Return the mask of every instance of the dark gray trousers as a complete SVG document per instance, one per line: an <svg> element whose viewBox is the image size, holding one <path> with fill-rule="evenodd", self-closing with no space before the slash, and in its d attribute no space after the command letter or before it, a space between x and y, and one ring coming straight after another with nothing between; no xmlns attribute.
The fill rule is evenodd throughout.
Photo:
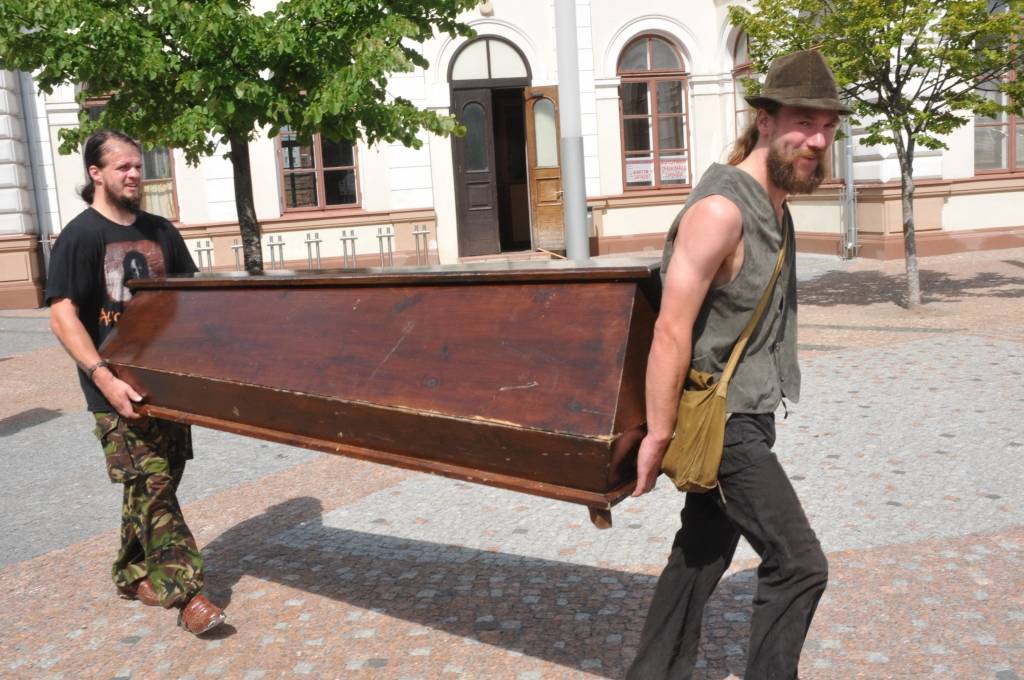
<svg viewBox="0 0 1024 680"><path fill-rule="evenodd" d="M773 414L734 414L727 423L725 448L719 476L725 504L717 490L703 494L688 494L681 514L682 526L677 533L667 565L657 583L635 660L627 674L627 680L690 679L697 659L703 608L731 561L741 534L762 558L754 600L745 680L792 680L796 678L800 652L818 602L826 587L828 564L794 490L773 451L775 428Z"/></svg>

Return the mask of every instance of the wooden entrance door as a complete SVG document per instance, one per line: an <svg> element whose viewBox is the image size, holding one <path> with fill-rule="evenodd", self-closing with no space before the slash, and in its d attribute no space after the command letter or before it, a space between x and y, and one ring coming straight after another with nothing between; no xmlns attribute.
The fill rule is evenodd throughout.
<svg viewBox="0 0 1024 680"><path fill-rule="evenodd" d="M497 189L494 154L493 119L490 89L454 90L453 99L456 118L467 128L466 135L454 140L456 197L458 220L459 252L462 257L500 253L499 220Z"/></svg>
<svg viewBox="0 0 1024 680"><path fill-rule="evenodd" d="M525 88L524 93L526 104L527 153L533 247L547 250L565 251L561 170L560 165L557 86Z"/></svg>

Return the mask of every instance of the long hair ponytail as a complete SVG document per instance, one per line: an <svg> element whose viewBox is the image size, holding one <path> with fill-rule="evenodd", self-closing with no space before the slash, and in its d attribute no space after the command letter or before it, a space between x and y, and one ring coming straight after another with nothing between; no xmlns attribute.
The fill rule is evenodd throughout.
<svg viewBox="0 0 1024 680"><path fill-rule="evenodd" d="M781 106L773 101L762 101L757 108L753 109L754 116L742 133L737 137L729 154L727 161L729 165L737 165L747 158L756 146L759 139L759 134L757 123L760 111L764 111L767 115L774 117Z"/></svg>
<svg viewBox="0 0 1024 680"><path fill-rule="evenodd" d="M747 127L736 139L730 152L727 161L729 165L737 165L747 158L756 145L759 138L759 134L756 119L747 125Z"/></svg>

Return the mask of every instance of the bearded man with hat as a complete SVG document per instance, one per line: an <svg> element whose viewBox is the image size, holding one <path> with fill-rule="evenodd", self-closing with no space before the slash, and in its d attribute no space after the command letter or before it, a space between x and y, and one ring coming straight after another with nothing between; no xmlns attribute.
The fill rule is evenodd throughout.
<svg viewBox="0 0 1024 680"><path fill-rule="evenodd" d="M727 164L714 164L703 176L667 234L662 271L664 292L648 362L646 384L647 434L639 449L636 497L652 490L674 432L680 396L688 367L720 376L734 347L770 282L782 248L786 245L781 272L728 386L726 436L716 491L687 494L669 560L657 583L636 656L627 676L631 680L691 678L697 658L703 608L731 561L741 535L760 556L745 676L746 680L790 680L796 677L801 648L827 580L828 563L790 482L775 453L775 411L784 399L799 400L800 373L797 361L795 234L786 199L790 194L811 193L824 179L826 154L833 141L841 115L850 111L839 99L835 79L819 52L810 50L785 55L772 62L760 95L747 97L757 117L736 142Z"/></svg>

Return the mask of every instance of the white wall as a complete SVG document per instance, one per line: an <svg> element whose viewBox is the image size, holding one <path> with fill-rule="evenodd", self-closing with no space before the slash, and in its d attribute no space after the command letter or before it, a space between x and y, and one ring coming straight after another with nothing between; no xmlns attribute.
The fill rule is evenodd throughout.
<svg viewBox="0 0 1024 680"><path fill-rule="evenodd" d="M811 197L797 197L789 202L795 229L800 232L809 233L840 234L842 229L842 206L837 199L819 199Z"/></svg>
<svg viewBox="0 0 1024 680"><path fill-rule="evenodd" d="M379 211L388 210L392 193L392 177L389 171L388 150L386 146L378 145L370 148L361 143L358 148L359 168L359 177L362 206L365 211Z"/></svg>
<svg viewBox="0 0 1024 680"><path fill-rule="evenodd" d="M207 206L207 186L202 164L191 166L185 162L184 154L176 149L173 153L175 184L179 209L179 219L184 224L197 224L209 221Z"/></svg>
<svg viewBox="0 0 1024 680"><path fill-rule="evenodd" d="M948 147L942 154L942 178L947 179L955 179L966 178L974 176L974 125L972 119L967 124L956 130L946 137L945 141Z"/></svg>
<svg viewBox="0 0 1024 680"><path fill-rule="evenodd" d="M619 79L615 78L604 78L598 81L596 87L596 102L599 130L597 151L600 167L600 184L596 195L617 195L623 192L622 150L621 129L619 123L620 112L618 91ZM588 195L594 195L588 188Z"/></svg>
<svg viewBox="0 0 1024 680"><path fill-rule="evenodd" d="M624 208L608 211L602 218L602 236L628 236L640 234L663 233L667 232L672 222L682 207L681 203L677 205L663 205L643 207Z"/></svg>
<svg viewBox="0 0 1024 680"><path fill-rule="evenodd" d="M61 228L87 207L77 191L85 184L85 173L81 154L78 152L66 155L60 155L58 133L61 128L78 127L79 106L74 100L75 89L71 86L63 86L55 89L52 94L44 95L44 108L48 127L49 151L53 164L53 170ZM59 229L55 228L53 233L58 233Z"/></svg>
<svg viewBox="0 0 1024 680"><path fill-rule="evenodd" d="M1020 227L1023 221L1021 207L1024 203L1024 190L994 194L981 194L954 196L949 198L943 208L942 215L943 229L956 231L989 228L1010 227Z"/></svg>
<svg viewBox="0 0 1024 680"><path fill-rule="evenodd" d="M454 167L451 140L432 135L429 138L430 151L433 162L431 168L433 190L433 205L436 217L436 246L440 261L444 264L458 262L458 247L457 218L454 186Z"/></svg>
<svg viewBox="0 0 1024 680"><path fill-rule="evenodd" d="M385 160L389 187L386 208L394 210L400 209L429 208L433 200L433 183L431 173L431 156L426 133L422 132L417 136L422 145L419 149L408 148L397 142L382 147L381 152ZM388 84L388 96L405 98L418 107L426 107L428 103L426 73L420 68L413 72L393 75ZM380 183L381 177L367 177L362 186L368 189L370 183Z"/></svg>
<svg viewBox="0 0 1024 680"><path fill-rule="evenodd" d="M257 137L249 145L250 162L254 199L254 207L258 220L277 218L281 213L280 193L281 189L278 168L276 140L266 138L266 131L260 131ZM237 213L230 218L237 219Z"/></svg>

